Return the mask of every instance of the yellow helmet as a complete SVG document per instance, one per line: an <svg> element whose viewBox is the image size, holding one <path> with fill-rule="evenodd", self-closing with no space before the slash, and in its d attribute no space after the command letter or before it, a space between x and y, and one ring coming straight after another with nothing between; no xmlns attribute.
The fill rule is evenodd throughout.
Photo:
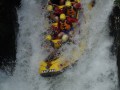
<svg viewBox="0 0 120 90"><path fill-rule="evenodd" d="M62 42L66 42L68 39L68 34L67 36L66 34L62 36Z"/></svg>
<svg viewBox="0 0 120 90"><path fill-rule="evenodd" d="M48 11L52 11L53 10L53 6L52 5L48 5L47 8Z"/></svg>
<svg viewBox="0 0 120 90"><path fill-rule="evenodd" d="M70 7L72 5L70 1L66 1L65 6Z"/></svg>
<svg viewBox="0 0 120 90"><path fill-rule="evenodd" d="M66 15L64 14L60 14L60 20L65 20L66 19Z"/></svg>
<svg viewBox="0 0 120 90"><path fill-rule="evenodd" d="M52 41L52 36L51 35L47 35L45 38L45 39L50 41L51 39Z"/></svg>

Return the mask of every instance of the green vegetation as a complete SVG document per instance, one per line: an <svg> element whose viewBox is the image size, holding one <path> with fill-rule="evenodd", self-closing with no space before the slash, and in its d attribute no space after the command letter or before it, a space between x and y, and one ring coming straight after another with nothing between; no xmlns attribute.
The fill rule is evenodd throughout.
<svg viewBox="0 0 120 90"><path fill-rule="evenodd" d="M119 6L120 6L120 0L115 0L115 4Z"/></svg>

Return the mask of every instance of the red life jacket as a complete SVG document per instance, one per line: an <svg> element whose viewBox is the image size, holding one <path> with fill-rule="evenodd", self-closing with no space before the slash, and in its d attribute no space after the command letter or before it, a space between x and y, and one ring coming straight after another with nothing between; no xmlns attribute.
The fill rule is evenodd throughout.
<svg viewBox="0 0 120 90"><path fill-rule="evenodd" d="M68 22L71 23L77 23L78 21L78 19L74 18L68 16L67 19Z"/></svg>
<svg viewBox="0 0 120 90"><path fill-rule="evenodd" d="M81 3L75 3L74 2L73 7L77 9L81 9L82 8Z"/></svg>

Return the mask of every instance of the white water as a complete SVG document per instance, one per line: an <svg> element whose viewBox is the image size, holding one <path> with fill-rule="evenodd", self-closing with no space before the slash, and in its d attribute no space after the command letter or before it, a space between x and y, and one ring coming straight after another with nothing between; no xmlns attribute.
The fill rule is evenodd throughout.
<svg viewBox="0 0 120 90"><path fill-rule="evenodd" d="M90 11L87 10L87 6L85 5L91 0L86 0L82 1L83 5L85 9L84 11L87 18L86 19L86 24L88 31L89 29L88 40L88 47L86 52L76 65L61 75L55 78L47 79L42 78L44 77L39 76L37 72L38 72L39 61L45 58L46 55L43 52L43 50L40 45L42 43L41 34L44 30L46 30L44 27L44 20L43 16L44 10L41 9L40 4L42 4L38 1L32 0L22 0L22 5L20 10L18 10L18 15L20 27L18 28L20 29L19 34L17 40L17 65L16 65L14 74L10 77L6 75L2 72L0 72L0 90L117 90L117 73L116 58L111 54L110 49L111 46L113 41L112 40L110 36L109 38L109 30L107 26L107 22L108 16L112 8L113 2L113 0L97 0L96 2L96 6ZM84 29L83 25L80 27Z"/></svg>

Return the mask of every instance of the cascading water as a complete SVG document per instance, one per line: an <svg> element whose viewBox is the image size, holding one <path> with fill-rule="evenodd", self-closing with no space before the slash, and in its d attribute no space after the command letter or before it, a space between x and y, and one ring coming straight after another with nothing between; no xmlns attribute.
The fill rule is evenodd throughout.
<svg viewBox="0 0 120 90"><path fill-rule="evenodd" d="M88 43L86 52L85 53L75 66L69 69L61 75L57 77L53 77L48 79L46 79L42 77L38 74L39 61L44 59L46 56L43 51L43 48L41 48L42 38L42 34L40 34L46 30L45 25L45 19L44 15L45 11L43 9L42 10L40 5L42 5L40 1L34 0L22 0L21 7L21 8L18 12L18 17L20 28L19 26L19 31L17 39L17 57L15 71L13 75L14 76L8 76L6 75L2 72L0 72L1 75L0 80L0 90L102 90L117 90L117 86L118 82L117 75L116 58L111 54L110 50L112 43L112 39L109 35L109 30L107 26L108 20L107 20L113 5L113 0L97 0L95 6L90 12L87 7L87 3L91 1L89 0L83 0L82 2L84 10L85 19L86 21L85 25L82 23L80 28L83 30L86 29L89 31L87 38ZM45 1L44 4L45 6Z"/></svg>

